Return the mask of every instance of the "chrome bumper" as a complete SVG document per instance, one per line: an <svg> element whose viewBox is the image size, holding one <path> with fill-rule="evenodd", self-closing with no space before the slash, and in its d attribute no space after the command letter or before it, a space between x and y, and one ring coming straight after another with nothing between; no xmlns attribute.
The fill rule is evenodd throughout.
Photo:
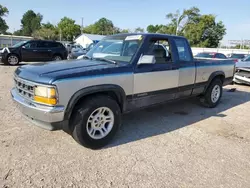
<svg viewBox="0 0 250 188"><path fill-rule="evenodd" d="M30 120L38 126L49 130L54 130L53 123L63 122L64 118L64 109L66 109L62 106L59 106L53 107L37 104L33 102L31 102L20 96L17 92L15 88L14 87L11 91L12 98L17 104L20 111Z"/></svg>

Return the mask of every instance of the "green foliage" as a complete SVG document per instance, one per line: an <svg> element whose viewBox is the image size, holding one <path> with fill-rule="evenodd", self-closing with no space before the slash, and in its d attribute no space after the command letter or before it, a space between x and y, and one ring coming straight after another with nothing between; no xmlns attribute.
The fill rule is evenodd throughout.
<svg viewBox="0 0 250 188"><path fill-rule="evenodd" d="M9 28L6 22L3 18L3 17L7 16L9 12L7 8L1 5L0 6L0 33L5 34L6 34L6 32Z"/></svg>
<svg viewBox="0 0 250 188"><path fill-rule="evenodd" d="M95 23L88 26L83 29L84 34L85 33L96 34L105 35L109 35L119 33L121 32L119 28L115 27L112 21L105 18L102 18L100 19L96 22Z"/></svg>
<svg viewBox="0 0 250 188"><path fill-rule="evenodd" d="M188 9L184 9L181 13L178 9L175 13L170 13L166 15L168 22L166 25L161 24L155 25L149 25L146 30L150 33L159 33L185 36L190 42L191 46L202 47L212 47L214 48L218 46L223 37L226 33L226 29L222 21L216 22L216 17L213 15L204 15L200 14L200 9L196 7L192 7ZM41 23L43 17L40 13L36 13L32 10L28 10L23 16L21 23L21 29L14 32L13 35L20 35L33 36L37 38L48 39L53 39L72 40L76 37L81 33L81 29L80 25L76 24L74 20L67 17L62 18L60 22L55 26L49 22L45 23ZM83 29L83 33L97 34L106 35L110 35L118 33L131 33L130 29L121 29L115 26L112 21L108 19L103 17L93 24L89 25ZM8 14L8 9L0 4L0 33L7 34L8 27L3 17ZM139 28L135 28L134 32L139 33L145 32L143 28L137 27Z"/></svg>
<svg viewBox="0 0 250 188"><path fill-rule="evenodd" d="M42 28L51 29L55 29L55 26L49 22L45 23L42 23Z"/></svg>
<svg viewBox="0 0 250 188"><path fill-rule="evenodd" d="M159 31L160 30L164 27L166 26L162 25L149 25L147 28L147 32L150 33L158 33Z"/></svg>
<svg viewBox="0 0 250 188"><path fill-rule="evenodd" d="M181 14L178 10L174 13L170 13L165 16L170 22L166 25L150 25L146 28L148 32L156 33L160 33L185 36L190 42L191 46L202 47L209 47L214 48L218 46L223 37L227 33L224 25L221 21L217 23L214 15L201 15L200 10L196 7L192 7L189 9L184 9Z"/></svg>
<svg viewBox="0 0 250 188"><path fill-rule="evenodd" d="M16 33L26 36L31 36L32 33L41 28L41 22L43 18L43 16L39 13L36 14L33 10L28 10L23 16L22 20L21 21L21 25L22 23L21 29Z"/></svg>
<svg viewBox="0 0 250 188"><path fill-rule="evenodd" d="M184 36L188 38L191 45L191 46L202 47L207 47L214 48L218 47L219 44L223 37L226 33L226 31L225 27L222 22L220 22L216 23L214 15L204 15L200 16L197 23L191 23L187 25Z"/></svg>
<svg viewBox="0 0 250 188"><path fill-rule="evenodd" d="M130 33L132 32L128 29L124 29L120 30L120 33Z"/></svg>
<svg viewBox="0 0 250 188"><path fill-rule="evenodd" d="M58 33L55 29L45 28L47 27L43 27L40 29L35 31L32 35L34 38L42 39L57 40L58 40Z"/></svg>
<svg viewBox="0 0 250 188"><path fill-rule="evenodd" d="M250 49L250 46L242 45L239 44L237 45L231 48L236 49Z"/></svg>
<svg viewBox="0 0 250 188"><path fill-rule="evenodd" d="M80 25L75 24L75 20L71 19L67 17L63 17L65 18L62 18L60 22L58 23L58 27L59 33L63 34L62 35L62 38L65 40L73 40L75 36L76 37L81 33L81 29Z"/></svg>
<svg viewBox="0 0 250 188"><path fill-rule="evenodd" d="M135 28L135 31L133 32L138 33L143 33L145 31L143 30L145 29L139 27Z"/></svg>

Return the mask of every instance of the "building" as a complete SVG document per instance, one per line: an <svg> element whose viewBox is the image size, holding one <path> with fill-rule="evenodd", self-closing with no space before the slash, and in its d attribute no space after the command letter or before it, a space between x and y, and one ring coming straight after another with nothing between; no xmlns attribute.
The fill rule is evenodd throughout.
<svg viewBox="0 0 250 188"><path fill-rule="evenodd" d="M34 38L30 37L24 36L6 35L2 35L1 33L0 38L0 48L7 47L11 46L19 42L24 41L30 40Z"/></svg>
<svg viewBox="0 0 250 188"><path fill-rule="evenodd" d="M102 35L88 34L84 34L84 33L80 35L73 41L83 46L83 48L87 48L90 44L99 42L101 40L106 36Z"/></svg>

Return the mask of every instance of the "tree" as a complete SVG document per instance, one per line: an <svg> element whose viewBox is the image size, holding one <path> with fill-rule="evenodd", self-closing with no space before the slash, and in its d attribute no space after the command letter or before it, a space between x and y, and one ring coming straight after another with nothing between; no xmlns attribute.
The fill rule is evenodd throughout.
<svg viewBox="0 0 250 188"><path fill-rule="evenodd" d="M185 33L185 37L189 39L191 46L204 47L216 48L219 44L223 37L226 33L226 29L223 23L221 22L216 23L214 15L203 15L201 16L200 16L197 23L189 23L186 27Z"/></svg>
<svg viewBox="0 0 250 188"><path fill-rule="evenodd" d="M192 7L189 9L184 9L182 13L178 10L174 13L170 13L166 15L166 18L171 21L170 22L167 26L171 28L172 28L171 31L174 30L175 32L168 34L182 35L184 35L183 34L185 30L185 26L188 24L193 23L197 23L198 19L200 15L200 10L196 7Z"/></svg>
<svg viewBox="0 0 250 188"><path fill-rule="evenodd" d="M58 38L58 34L56 30L54 29L52 29L44 27L40 29L35 31L32 35L34 38L45 39L54 40L58 40L59 36Z"/></svg>
<svg viewBox="0 0 250 188"><path fill-rule="evenodd" d="M14 31L13 35L21 36L23 34L23 30L21 28L20 30Z"/></svg>
<svg viewBox="0 0 250 188"><path fill-rule="evenodd" d="M36 14L33 10L28 10L23 16L23 17L21 21L21 29L15 32L15 34L27 36L31 36L33 32L34 32L39 29L40 29L41 25L41 22L43 18L43 16L39 13Z"/></svg>
<svg viewBox="0 0 250 188"><path fill-rule="evenodd" d="M121 28L120 33L130 33L132 32L128 29L122 29Z"/></svg>
<svg viewBox="0 0 250 188"><path fill-rule="evenodd" d="M216 17L213 15L202 15L200 14L200 10L196 7L192 7L189 9L184 9L181 14L179 10L174 13L170 13L166 15L166 17L169 21L169 23L165 26L161 27L158 31L160 33L164 33L184 36L189 39L190 43L192 46L203 47L218 47L219 44L223 37L226 33L225 25L221 22L216 23ZM154 27L150 26L149 29L154 29Z"/></svg>
<svg viewBox="0 0 250 188"><path fill-rule="evenodd" d="M96 22L95 23L88 26L83 29L84 34L85 33L98 34L105 35L109 35L118 33L122 32L120 31L122 30L117 27L115 27L112 21L106 18L102 18L100 19Z"/></svg>
<svg viewBox="0 0 250 188"><path fill-rule="evenodd" d="M58 23L58 27L59 33L60 31L64 40L72 40L81 33L81 29L80 25L75 24L75 20L68 18L69 17L66 17L62 18L60 22Z"/></svg>
<svg viewBox="0 0 250 188"><path fill-rule="evenodd" d="M94 33L97 34L101 34L106 35L113 34L115 29L114 25L112 21L106 18L102 18L100 19L95 23L94 24Z"/></svg>
<svg viewBox="0 0 250 188"><path fill-rule="evenodd" d="M7 8L1 5L0 6L0 33L6 34L6 32L9 28L6 22L3 18L3 17L7 16L9 12Z"/></svg>
<svg viewBox="0 0 250 188"><path fill-rule="evenodd" d="M236 45L232 48L237 49L250 49L250 46L237 44L238 45Z"/></svg>
<svg viewBox="0 0 250 188"><path fill-rule="evenodd" d="M42 28L51 29L55 29L55 26L49 22L45 23L42 23Z"/></svg>
<svg viewBox="0 0 250 188"><path fill-rule="evenodd" d="M165 26L163 25L149 25L147 28L147 32L150 33L156 33Z"/></svg>
<svg viewBox="0 0 250 188"><path fill-rule="evenodd" d="M143 33L145 31L143 30L145 29L139 27L135 28L135 31L133 32L138 33Z"/></svg>

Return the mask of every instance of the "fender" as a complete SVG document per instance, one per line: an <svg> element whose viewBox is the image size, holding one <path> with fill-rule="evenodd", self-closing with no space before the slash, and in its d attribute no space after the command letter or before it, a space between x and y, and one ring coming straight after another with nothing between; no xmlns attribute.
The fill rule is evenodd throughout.
<svg viewBox="0 0 250 188"><path fill-rule="evenodd" d="M210 76L207 82L204 92L205 92L211 83L214 78L218 76L223 76L224 80L225 78L225 73L222 71L215 71L217 72L213 72Z"/></svg>
<svg viewBox="0 0 250 188"><path fill-rule="evenodd" d="M107 84L103 85L99 85L87 87L80 90L75 93L71 98L67 106L64 117L65 120L69 120L70 117L74 107L81 98L88 95L98 93L107 92L111 91L114 92L117 98L122 111L124 111L125 107L126 97L125 91L120 86L111 84Z"/></svg>

